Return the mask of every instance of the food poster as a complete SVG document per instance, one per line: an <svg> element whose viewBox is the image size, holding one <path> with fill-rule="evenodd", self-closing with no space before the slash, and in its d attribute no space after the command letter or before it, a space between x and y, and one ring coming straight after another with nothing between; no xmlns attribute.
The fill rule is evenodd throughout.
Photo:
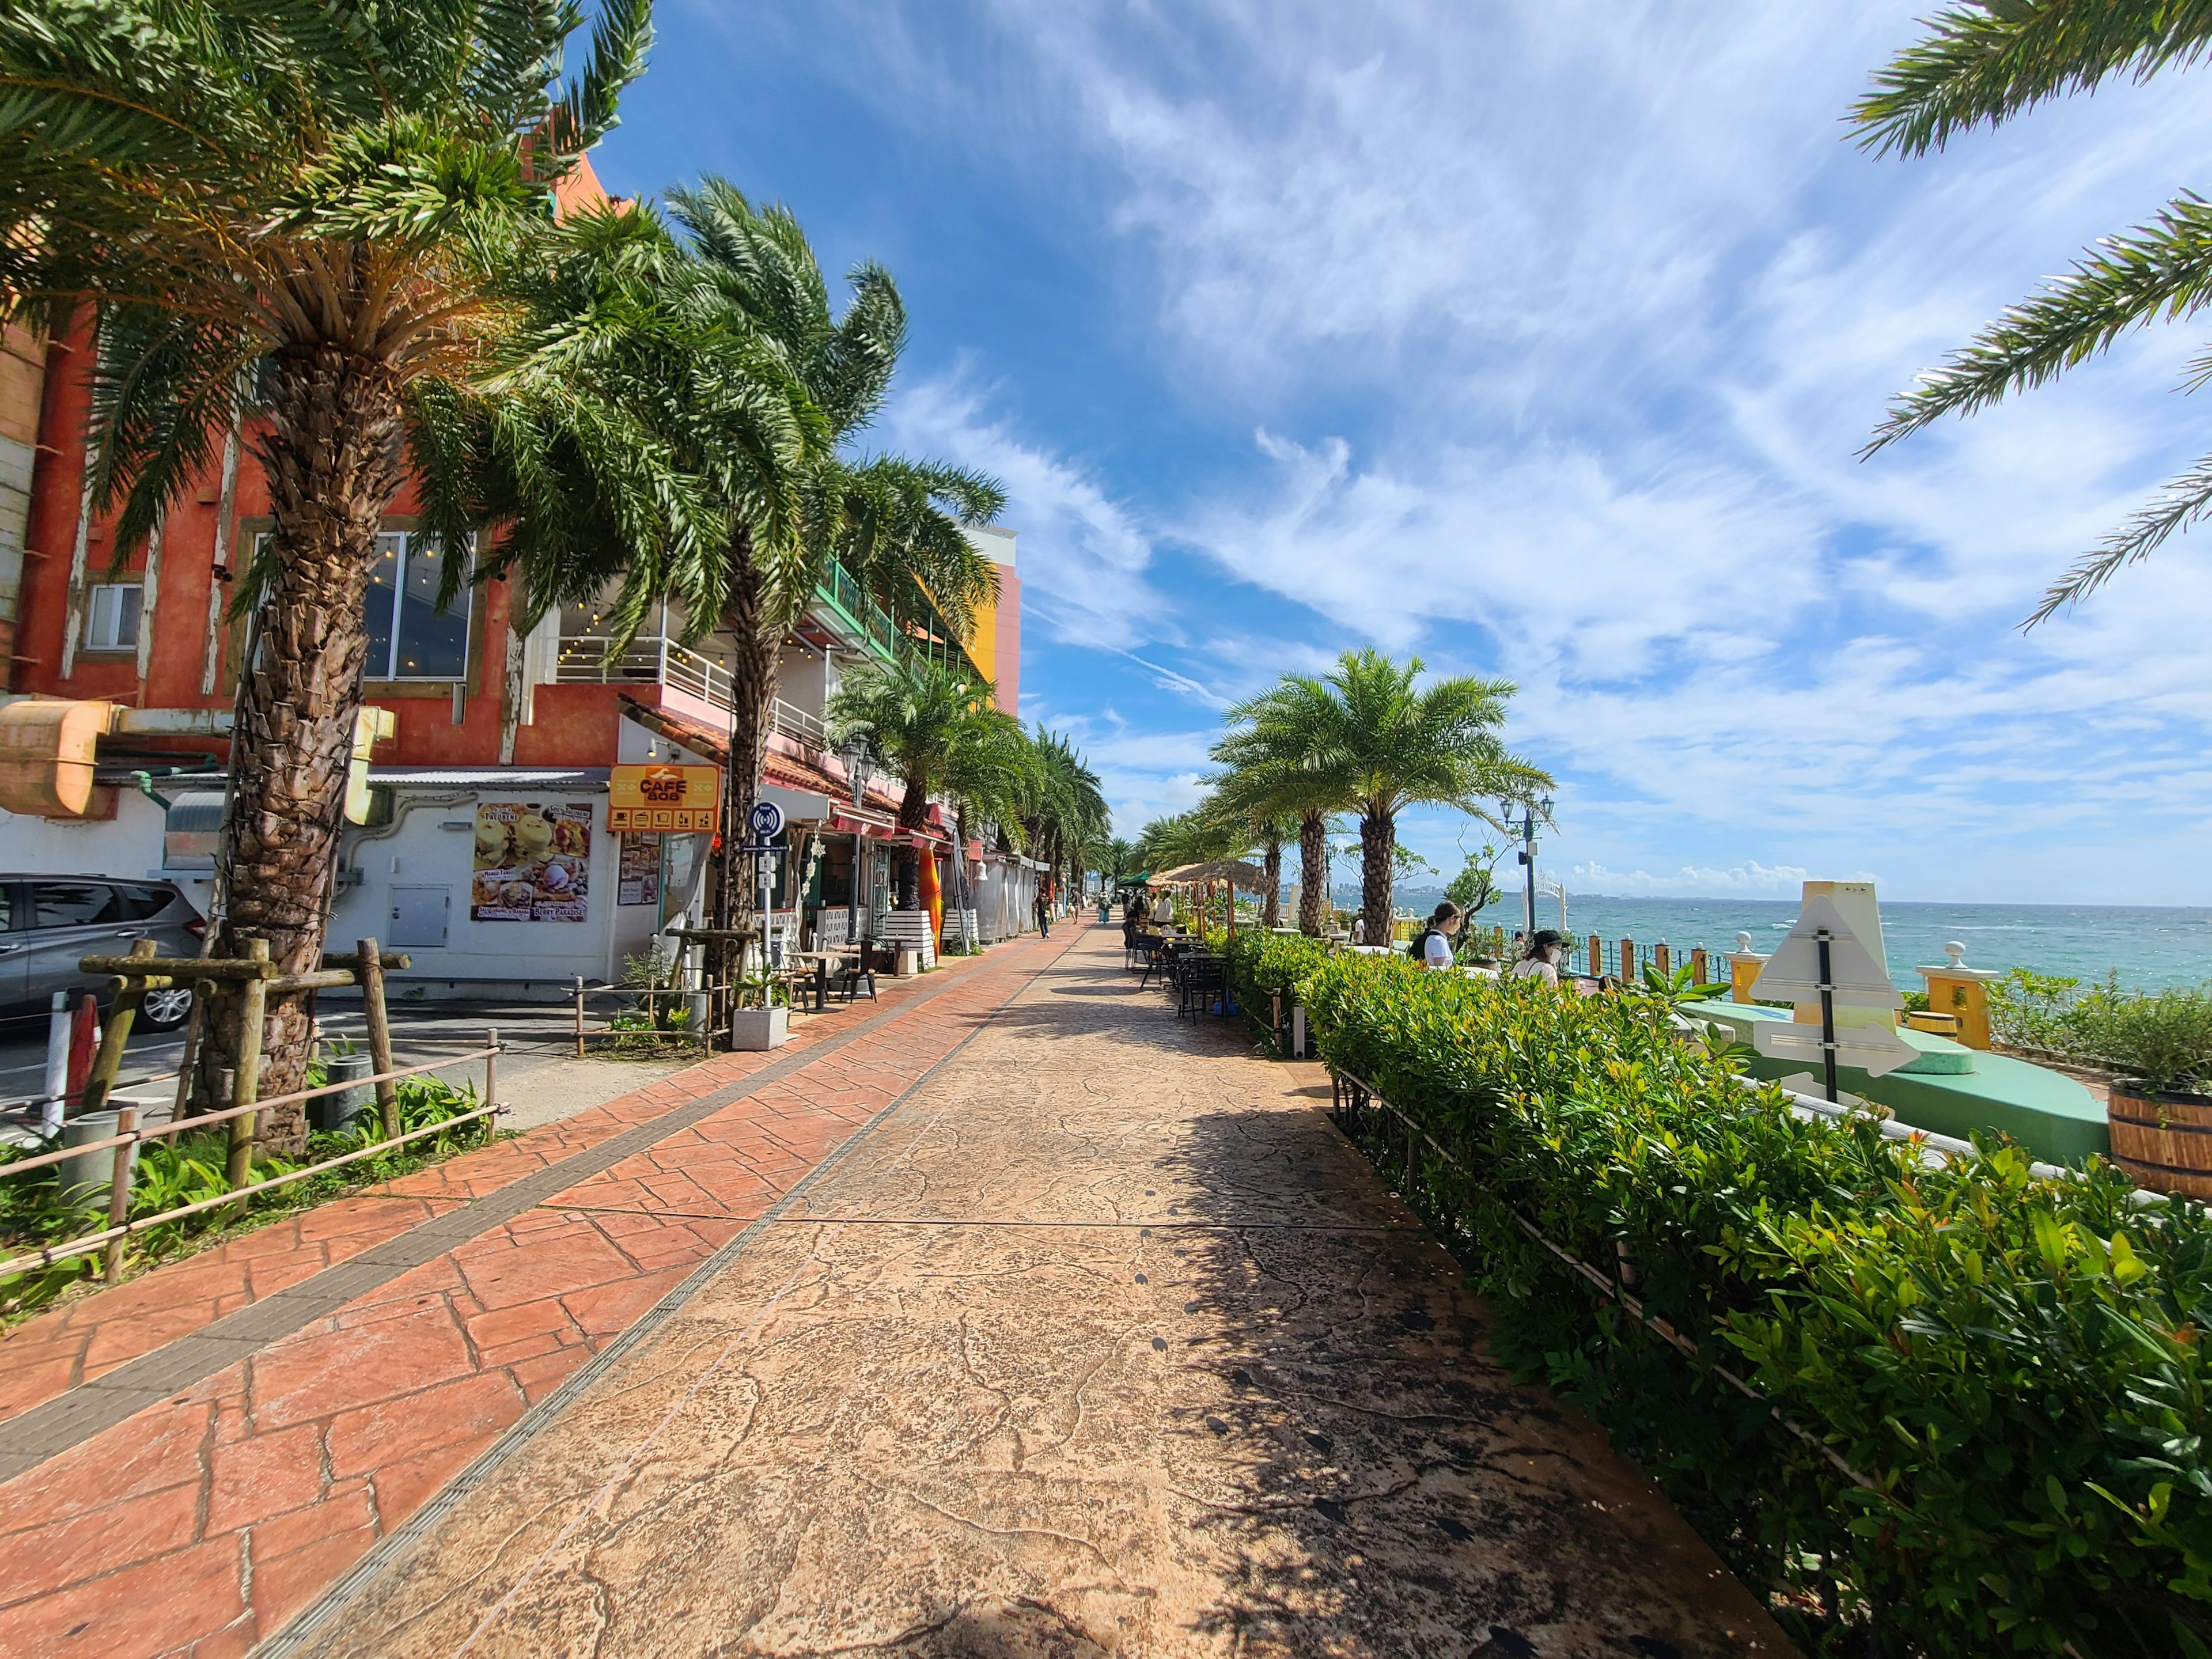
<svg viewBox="0 0 2212 1659"><path fill-rule="evenodd" d="M590 848L593 815L592 803L478 803L475 823L474 868L471 897L471 917L478 921L585 921L587 916Z"/></svg>
<svg viewBox="0 0 2212 1659"><path fill-rule="evenodd" d="M625 833L618 837L617 904L626 906L658 904L659 893L661 838L658 836Z"/></svg>

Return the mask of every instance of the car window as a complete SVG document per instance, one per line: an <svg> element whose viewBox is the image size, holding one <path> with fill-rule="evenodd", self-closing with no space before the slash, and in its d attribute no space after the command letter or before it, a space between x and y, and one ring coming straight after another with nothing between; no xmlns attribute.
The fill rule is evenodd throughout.
<svg viewBox="0 0 2212 1659"><path fill-rule="evenodd" d="M118 890L103 883L43 881L33 884L34 926L40 928L58 927L125 920Z"/></svg>
<svg viewBox="0 0 2212 1659"><path fill-rule="evenodd" d="M4 932L13 926L14 890L11 884L0 881L0 932Z"/></svg>
<svg viewBox="0 0 2212 1659"><path fill-rule="evenodd" d="M152 918L167 908L173 896L169 890L161 888L140 886L119 886L115 890L118 894L124 920L134 921Z"/></svg>

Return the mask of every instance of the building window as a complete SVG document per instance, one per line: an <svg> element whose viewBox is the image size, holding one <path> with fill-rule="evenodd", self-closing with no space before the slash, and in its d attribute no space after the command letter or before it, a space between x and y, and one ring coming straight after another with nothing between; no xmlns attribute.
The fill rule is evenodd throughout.
<svg viewBox="0 0 2212 1659"><path fill-rule="evenodd" d="M97 584L89 590L84 647L89 651L135 651L138 641L143 593L141 584Z"/></svg>
<svg viewBox="0 0 2212 1659"><path fill-rule="evenodd" d="M372 680L428 679L455 680L465 676L472 589L465 583L449 611L441 615L437 608L447 556L424 537L387 532L378 536L377 554L365 600L364 623L368 639L366 678Z"/></svg>

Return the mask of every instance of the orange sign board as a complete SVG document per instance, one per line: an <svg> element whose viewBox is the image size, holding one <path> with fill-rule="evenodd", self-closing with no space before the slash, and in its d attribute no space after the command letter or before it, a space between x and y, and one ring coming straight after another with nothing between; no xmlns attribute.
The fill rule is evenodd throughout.
<svg viewBox="0 0 2212 1659"><path fill-rule="evenodd" d="M719 823L721 769L712 765L657 763L614 765L610 773L609 830L629 833L714 833Z"/></svg>

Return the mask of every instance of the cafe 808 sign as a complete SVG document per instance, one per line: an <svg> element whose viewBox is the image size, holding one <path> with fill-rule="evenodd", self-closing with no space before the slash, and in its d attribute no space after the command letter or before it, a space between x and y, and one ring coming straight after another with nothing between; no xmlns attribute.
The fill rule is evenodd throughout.
<svg viewBox="0 0 2212 1659"><path fill-rule="evenodd" d="M717 826L720 796L720 769L715 766L652 763L617 765L610 772L609 830L630 834L683 833L714 833Z"/></svg>

